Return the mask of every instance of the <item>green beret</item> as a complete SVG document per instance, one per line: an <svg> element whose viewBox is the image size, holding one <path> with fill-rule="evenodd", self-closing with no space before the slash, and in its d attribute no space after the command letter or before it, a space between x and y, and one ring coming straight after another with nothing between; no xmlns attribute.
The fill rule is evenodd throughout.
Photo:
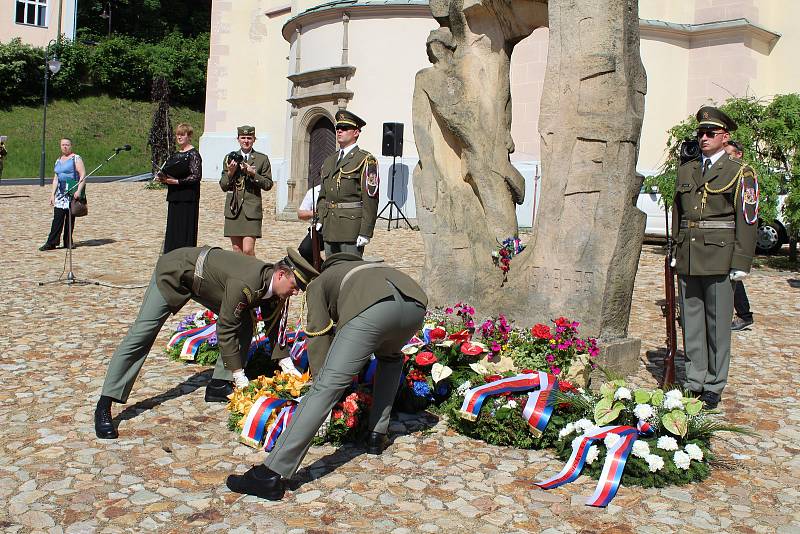
<svg viewBox="0 0 800 534"><path fill-rule="evenodd" d="M254 126L246 125L242 125L244 126L239 126L237 129L237 137L240 136L255 136L255 128Z"/></svg>

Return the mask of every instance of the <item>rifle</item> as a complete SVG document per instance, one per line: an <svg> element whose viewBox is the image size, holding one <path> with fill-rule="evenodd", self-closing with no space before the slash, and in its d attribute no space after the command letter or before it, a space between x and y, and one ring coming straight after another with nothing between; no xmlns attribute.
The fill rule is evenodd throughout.
<svg viewBox="0 0 800 534"><path fill-rule="evenodd" d="M317 213L317 203L318 197L314 200L313 189L313 184L312 186L312 199L313 213L310 231L313 263L313 267L318 271L320 271L322 262L320 252L321 246L319 236L317 229L318 214Z"/></svg>
<svg viewBox="0 0 800 534"><path fill-rule="evenodd" d="M675 299L675 270L672 265L673 257L673 242L670 231L669 222L670 214L665 201L664 203L665 211L665 224L667 244L667 252L665 257L664 270L665 296L666 304L665 308L666 326L666 352L663 363L662 387L664 387L675 383L675 357L677 349L677 341Z"/></svg>

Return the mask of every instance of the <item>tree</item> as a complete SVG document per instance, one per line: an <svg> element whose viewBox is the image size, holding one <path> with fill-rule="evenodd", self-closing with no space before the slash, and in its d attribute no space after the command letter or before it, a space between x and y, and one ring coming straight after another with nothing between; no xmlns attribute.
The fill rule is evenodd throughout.
<svg viewBox="0 0 800 534"><path fill-rule="evenodd" d="M83 38L106 36L110 33L130 36L149 41L156 42L175 30L185 36L193 37L206 32L210 32L211 8L211 0L194 0L190 1L168 0L83 0L78 2L77 21ZM109 14L111 23L109 33Z"/></svg>

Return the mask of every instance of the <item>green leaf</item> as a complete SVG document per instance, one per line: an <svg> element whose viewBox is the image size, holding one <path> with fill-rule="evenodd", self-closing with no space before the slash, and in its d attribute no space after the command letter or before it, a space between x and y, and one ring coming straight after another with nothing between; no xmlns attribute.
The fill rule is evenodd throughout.
<svg viewBox="0 0 800 534"><path fill-rule="evenodd" d="M617 387L613 382L607 382L601 385L600 392L601 396L605 399L609 399L613 400L613 397Z"/></svg>
<svg viewBox="0 0 800 534"><path fill-rule="evenodd" d="M646 390L641 389L637 389L634 393L634 401L638 404L644 404L649 403L652 397L652 393Z"/></svg>
<svg viewBox="0 0 800 534"><path fill-rule="evenodd" d="M652 393L651 404L652 404L657 407L662 405L664 398L664 393L661 389L657 389Z"/></svg>
<svg viewBox="0 0 800 534"><path fill-rule="evenodd" d="M595 406L594 414L595 422L599 427L614 422L624 408L624 404L620 402L613 402L612 399L602 398Z"/></svg>
<svg viewBox="0 0 800 534"><path fill-rule="evenodd" d="M686 414L680 410L674 410L663 415L661 419L664 428L671 433L682 437L686 435L688 428L688 420Z"/></svg>
<svg viewBox="0 0 800 534"><path fill-rule="evenodd" d="M684 398L683 401L684 407L687 413L693 416L698 414L702 409L702 401L697 398Z"/></svg>

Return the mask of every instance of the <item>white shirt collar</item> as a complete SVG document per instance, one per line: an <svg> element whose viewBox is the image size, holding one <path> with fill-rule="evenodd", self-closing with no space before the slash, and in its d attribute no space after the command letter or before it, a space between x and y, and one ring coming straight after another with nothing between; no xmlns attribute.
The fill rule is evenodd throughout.
<svg viewBox="0 0 800 534"><path fill-rule="evenodd" d="M249 157L252 156L253 152L253 151L252 147L251 150L249 152L245 152L241 149L240 148L240 153L247 159L249 160Z"/></svg>
<svg viewBox="0 0 800 534"><path fill-rule="evenodd" d="M709 157L708 157L704 155L703 156L702 166L705 166L705 162L706 160L710 160L711 161L710 166L713 166L725 153L725 152L724 148L723 148L713 155Z"/></svg>
<svg viewBox="0 0 800 534"><path fill-rule="evenodd" d="M358 144L354 143L344 148L340 148L339 151L342 154L342 158L343 157L350 153L357 145Z"/></svg>
<svg viewBox="0 0 800 534"><path fill-rule="evenodd" d="M273 295L273 288L272 290L273 284L273 279L277 271L273 271L273 274L270 279L270 282L268 290L262 298L264 300L271 298Z"/></svg>

